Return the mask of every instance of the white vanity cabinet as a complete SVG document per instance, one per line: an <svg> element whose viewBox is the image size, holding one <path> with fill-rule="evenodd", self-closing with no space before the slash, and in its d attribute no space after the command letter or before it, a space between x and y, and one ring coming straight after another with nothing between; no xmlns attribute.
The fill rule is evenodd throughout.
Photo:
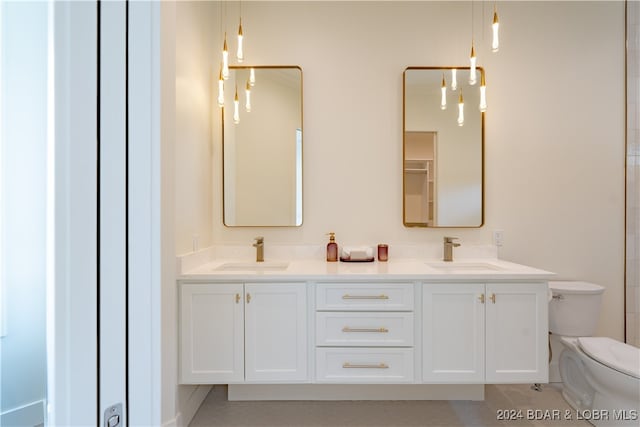
<svg viewBox="0 0 640 427"><path fill-rule="evenodd" d="M198 284L184 283L180 285L180 384L193 384L224 383L244 381L244 284Z"/></svg>
<svg viewBox="0 0 640 427"><path fill-rule="evenodd" d="M495 384L514 383L548 383L548 283L504 283L486 284L485 341L486 352L485 375L485 383Z"/></svg>
<svg viewBox="0 0 640 427"><path fill-rule="evenodd" d="M316 382L353 384L410 383L414 381L414 283L344 283L317 283L316 288L316 313L315 322L316 350Z"/></svg>
<svg viewBox="0 0 640 427"><path fill-rule="evenodd" d="M423 381L429 383L525 383L548 382L548 352L547 283L535 283L425 283L422 290L423 314L422 326L423 372Z"/></svg>
<svg viewBox="0 0 640 427"><path fill-rule="evenodd" d="M307 380L307 302L306 283L180 283L180 383L185 384L223 384L249 382L303 382Z"/></svg>

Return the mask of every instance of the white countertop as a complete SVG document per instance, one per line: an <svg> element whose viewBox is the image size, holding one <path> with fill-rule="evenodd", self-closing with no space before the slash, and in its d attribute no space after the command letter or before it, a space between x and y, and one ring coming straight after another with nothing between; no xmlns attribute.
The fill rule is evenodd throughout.
<svg viewBox="0 0 640 427"><path fill-rule="evenodd" d="M276 280L291 281L304 281L377 280L385 280L458 281L546 281L556 277L554 273L497 259L483 259L463 259L445 263L440 260L396 259L385 262L327 262L323 260L292 260L266 259L264 264L238 259L220 259L189 270L179 275L177 280L190 281L272 281ZM235 267L230 270L224 270L230 265ZM274 266L274 268L262 268L262 266ZM280 264L287 264L286 269Z"/></svg>

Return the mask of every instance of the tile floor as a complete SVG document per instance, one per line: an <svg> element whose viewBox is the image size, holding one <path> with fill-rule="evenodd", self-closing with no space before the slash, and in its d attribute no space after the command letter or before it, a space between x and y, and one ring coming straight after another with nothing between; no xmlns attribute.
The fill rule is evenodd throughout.
<svg viewBox="0 0 640 427"><path fill-rule="evenodd" d="M215 386L205 400L192 421L190 427L222 426L226 427L245 426L276 427L345 427L440 426L444 427L463 426L541 426L590 425L587 421L575 419L575 413L563 399L560 392L555 386L543 385L542 392L531 390L530 385L487 385L485 391L485 401L288 401L230 402L226 400L227 389L223 386ZM499 420L498 414L503 410L522 411L522 420ZM545 409L558 411L559 419L542 420L540 415ZM541 410L539 414L527 415L527 410ZM571 415L571 419L566 418L567 413Z"/></svg>

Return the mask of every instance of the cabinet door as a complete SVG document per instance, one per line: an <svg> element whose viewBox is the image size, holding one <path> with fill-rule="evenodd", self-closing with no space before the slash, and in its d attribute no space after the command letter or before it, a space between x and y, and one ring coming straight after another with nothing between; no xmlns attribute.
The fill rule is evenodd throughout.
<svg viewBox="0 0 640 427"><path fill-rule="evenodd" d="M484 318L485 306L483 302L484 284L454 284L423 284L423 331L423 381L430 383L484 383Z"/></svg>
<svg viewBox="0 0 640 427"><path fill-rule="evenodd" d="M182 284L180 288L180 382L184 384L224 384L243 381L244 377L244 328L243 315L244 307L242 299L243 284Z"/></svg>
<svg viewBox="0 0 640 427"><path fill-rule="evenodd" d="M548 299L546 283L519 283L505 284L486 284L487 303L486 308L486 344L487 348L486 383L546 383L548 379Z"/></svg>
<svg viewBox="0 0 640 427"><path fill-rule="evenodd" d="M305 381L307 377L307 312L306 284L302 283L291 283L287 284L245 284L246 316L245 364L247 381L267 382L280 381Z"/></svg>

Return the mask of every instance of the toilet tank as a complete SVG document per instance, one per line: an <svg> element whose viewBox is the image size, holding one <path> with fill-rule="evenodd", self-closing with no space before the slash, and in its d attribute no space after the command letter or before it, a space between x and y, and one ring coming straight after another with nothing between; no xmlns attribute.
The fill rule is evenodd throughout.
<svg viewBox="0 0 640 427"><path fill-rule="evenodd" d="M592 336L595 332L600 314L602 295L604 287L589 282L573 281L550 281L549 288L553 296L549 304L549 329L553 334L576 337L585 336Z"/></svg>

